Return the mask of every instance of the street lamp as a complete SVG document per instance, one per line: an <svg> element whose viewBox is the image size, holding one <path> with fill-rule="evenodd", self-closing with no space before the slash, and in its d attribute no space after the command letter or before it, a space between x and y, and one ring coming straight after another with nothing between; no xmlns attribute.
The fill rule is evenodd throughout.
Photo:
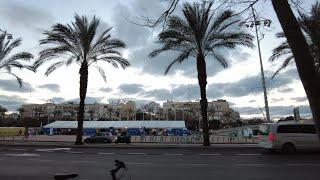
<svg viewBox="0 0 320 180"><path fill-rule="evenodd" d="M271 122L270 117L268 101L266 85L264 71L262 60L260 44L260 40L262 40L263 39L259 39L258 28L258 26L262 25L265 26L270 27L271 23L271 20L267 19L258 20L255 13L255 9L253 8L253 4L251 4L250 7L252 11L253 21L246 22L242 22L241 21L240 26L244 26L252 28L254 27L255 29L256 36L258 49L259 55L260 67L262 83L264 98L265 108L266 114L266 118L267 122Z"/></svg>

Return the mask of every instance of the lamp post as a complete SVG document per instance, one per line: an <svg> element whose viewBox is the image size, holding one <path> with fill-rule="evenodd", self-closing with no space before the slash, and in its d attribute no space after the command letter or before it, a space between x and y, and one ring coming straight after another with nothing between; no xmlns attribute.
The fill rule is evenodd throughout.
<svg viewBox="0 0 320 180"><path fill-rule="evenodd" d="M253 28L254 26L255 30L256 38L257 42L259 57L260 66L260 70L262 82L262 86L263 90L265 107L266 115L266 120L267 122L271 122L269 110L268 99L266 85L264 71L261 53L260 42L259 36L258 31L258 26L261 25L270 27L271 21L272 20L266 19L258 20L255 13L255 9L253 7L254 4L251 4L250 7L252 11L252 13L253 21L245 22L240 23L240 27L244 25L249 28Z"/></svg>

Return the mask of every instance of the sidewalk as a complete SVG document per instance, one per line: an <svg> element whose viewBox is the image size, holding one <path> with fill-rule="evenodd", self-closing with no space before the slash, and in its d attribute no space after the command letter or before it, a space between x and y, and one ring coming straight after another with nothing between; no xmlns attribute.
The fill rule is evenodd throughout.
<svg viewBox="0 0 320 180"><path fill-rule="evenodd" d="M205 147L200 144L169 144L149 143L132 143L127 145L127 144L91 144L78 145L74 145L74 142L49 142L41 141L43 142L29 141L0 141L0 147L9 146L20 146L41 147L66 147L87 148L258 148L256 144L213 144L212 143L210 147Z"/></svg>
<svg viewBox="0 0 320 180"><path fill-rule="evenodd" d="M38 136L29 137L27 140L22 137L12 137L0 138L0 147L7 146L26 146L49 147L72 147L83 148L81 147L88 148L209 148L204 146L200 143L193 144L189 143L153 143L149 142L143 143L134 142L128 145L126 144L113 144L115 143L107 144L94 144L74 145L75 140L77 136L54 136L42 135ZM257 148L257 144L247 143L212 143L211 148Z"/></svg>

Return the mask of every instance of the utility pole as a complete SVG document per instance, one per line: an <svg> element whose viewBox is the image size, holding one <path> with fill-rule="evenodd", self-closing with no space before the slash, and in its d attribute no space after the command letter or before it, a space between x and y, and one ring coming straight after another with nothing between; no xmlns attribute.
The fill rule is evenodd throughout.
<svg viewBox="0 0 320 180"><path fill-rule="evenodd" d="M247 27L254 27L255 29L257 43L259 55L260 67L262 83L263 92L264 96L265 109L266 113L266 120L267 122L271 122L269 110L268 99L266 85L264 71L262 59L260 45L260 41L258 31L258 26L262 24L265 26L266 26L270 27L271 21L272 20L267 19L259 20L258 21L255 12L255 8L254 10L253 6L256 2L252 4L251 3L250 7L252 11L253 21L250 21L251 25L247 24L249 22L244 22L240 23L240 26L244 25Z"/></svg>

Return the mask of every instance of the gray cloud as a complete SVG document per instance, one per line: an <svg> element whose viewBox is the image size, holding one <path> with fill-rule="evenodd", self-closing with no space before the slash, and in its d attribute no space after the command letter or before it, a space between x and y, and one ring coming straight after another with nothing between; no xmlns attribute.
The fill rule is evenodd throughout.
<svg viewBox="0 0 320 180"><path fill-rule="evenodd" d="M114 90L111 88L100 88L99 91L109 93L107 92L112 92Z"/></svg>
<svg viewBox="0 0 320 180"><path fill-rule="evenodd" d="M142 84L122 84L118 87L120 91L120 92L126 94L130 95L137 94L144 91L143 86Z"/></svg>
<svg viewBox="0 0 320 180"><path fill-rule="evenodd" d="M269 107L270 111L270 115L275 117L284 116L292 116L293 114L293 110L294 106L271 106ZM233 108L240 112L241 115L247 115L258 114L262 116L261 109L260 111L259 107L235 107ZM311 115L311 111L309 106L299 106L300 114L304 116L309 116ZM264 108L263 109L264 111Z"/></svg>
<svg viewBox="0 0 320 180"><path fill-rule="evenodd" d="M34 91L33 87L27 82L23 82L23 84L21 88L20 87L18 83L15 79L12 79L8 80L0 80L0 89L7 91L19 92L23 93L32 92Z"/></svg>
<svg viewBox="0 0 320 180"><path fill-rule="evenodd" d="M298 102L304 102L308 101L307 97L293 97L295 98L290 98L290 99L295 101Z"/></svg>
<svg viewBox="0 0 320 180"><path fill-rule="evenodd" d="M54 97L50 99L54 102L52 103L58 104L66 102L65 101L65 99L61 97Z"/></svg>
<svg viewBox="0 0 320 180"><path fill-rule="evenodd" d="M161 101L170 99L171 95L170 91L166 89L156 89L148 91L147 91L143 93L144 97L153 98L156 100L160 100Z"/></svg>
<svg viewBox="0 0 320 180"><path fill-rule="evenodd" d="M262 92L261 78L259 73L258 75L250 76L246 77L238 81L230 83L217 83L209 84L208 87L207 92L209 97L218 98L222 97L224 95L228 96L237 97L245 96L251 94L258 94ZM273 89L280 88L289 84L295 80L299 79L298 75L295 69L290 69L280 75L274 79L269 78L272 76L272 72L268 71L266 71L266 82L268 89L269 90Z"/></svg>
<svg viewBox="0 0 320 180"><path fill-rule="evenodd" d="M53 21L54 17L46 11L37 7L25 3L21 1L15 3L11 1L1 1L0 4L0 10L2 18L3 18L8 22L9 22L11 26L18 28L24 28L28 27L28 28L33 30L36 33L41 33L48 25L53 23Z"/></svg>
<svg viewBox="0 0 320 180"><path fill-rule="evenodd" d="M44 84L37 87L43 89L44 89L54 92L60 92L60 86L57 84Z"/></svg>
<svg viewBox="0 0 320 180"><path fill-rule="evenodd" d="M103 97L95 97L87 96L85 100L85 103L88 104L97 103L101 103L101 99L102 101ZM74 98L76 99L69 99L64 101L67 102L72 102L79 103L80 101L80 99L78 98Z"/></svg>
<svg viewBox="0 0 320 180"><path fill-rule="evenodd" d="M271 101L274 102L279 102L284 100L284 98L272 98Z"/></svg>
<svg viewBox="0 0 320 180"><path fill-rule="evenodd" d="M6 108L10 111L15 111L20 107L21 107L22 104L26 103L26 99L23 98L18 96L12 96L0 95L0 104L1 106Z"/></svg>
<svg viewBox="0 0 320 180"><path fill-rule="evenodd" d="M285 88L287 87L283 88L280 88L279 87L278 92L285 93L291 92L295 89L291 88Z"/></svg>

